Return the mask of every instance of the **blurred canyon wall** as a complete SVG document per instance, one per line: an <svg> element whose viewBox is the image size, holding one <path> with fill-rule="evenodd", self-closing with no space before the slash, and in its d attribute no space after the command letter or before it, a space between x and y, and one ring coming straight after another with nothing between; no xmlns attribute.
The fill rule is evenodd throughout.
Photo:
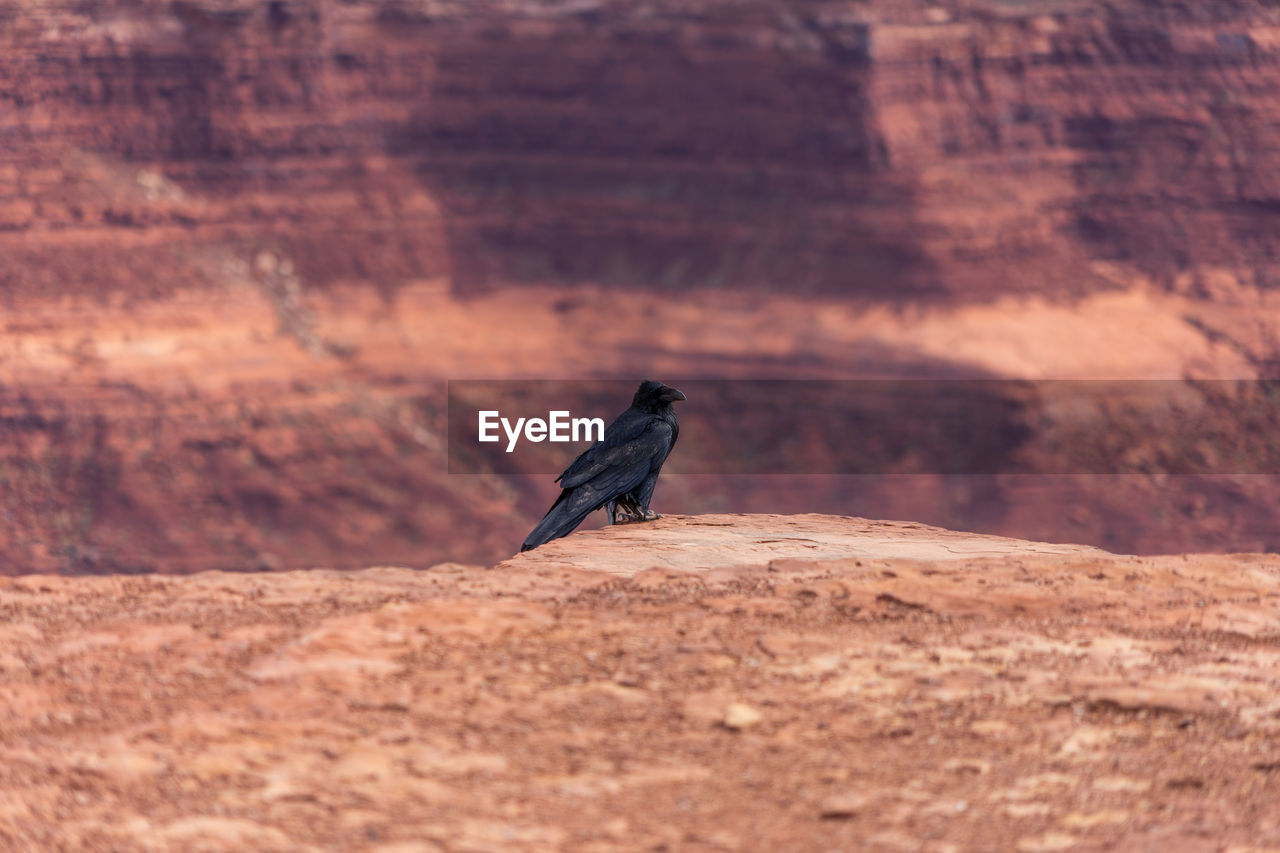
<svg viewBox="0 0 1280 853"><path fill-rule="evenodd" d="M36 3L0 0L0 572L191 571L495 560L511 552L554 493L550 479L446 474L445 380L466 378L1086 378L1274 378L1280 354L1280 12L1264 3L965 2L414 0ZM657 498L668 511L819 511L893 518L1141 552L1280 549L1276 477L681 476L677 451ZM1227 429L1265 433L1275 422L1223 414Z"/></svg>

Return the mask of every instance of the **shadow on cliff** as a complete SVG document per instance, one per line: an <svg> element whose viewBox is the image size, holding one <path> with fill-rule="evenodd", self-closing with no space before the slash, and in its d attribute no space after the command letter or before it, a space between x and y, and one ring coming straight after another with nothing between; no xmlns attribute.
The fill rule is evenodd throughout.
<svg viewBox="0 0 1280 853"><path fill-rule="evenodd" d="M514 18L470 25L399 15L383 23L402 32L418 28L440 50L432 87L419 112L388 142L393 154L417 157L416 172L444 211L453 286L462 294L513 282L594 283L609 287L643 287L673 292L786 288L793 292L857 295L880 299L919 297L936 289L936 276L917 243L913 188L888 170L887 151L866 93L871 69L866 28L759 11L754 20L740 10L689 18L670 12L605 19L598 13L567 14L550 21Z"/></svg>

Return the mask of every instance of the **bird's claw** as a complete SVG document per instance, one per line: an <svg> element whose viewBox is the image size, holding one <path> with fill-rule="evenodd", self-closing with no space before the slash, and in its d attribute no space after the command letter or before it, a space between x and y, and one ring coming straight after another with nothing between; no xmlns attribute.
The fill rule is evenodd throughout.
<svg viewBox="0 0 1280 853"><path fill-rule="evenodd" d="M620 515L616 523L623 524L653 521L662 518L662 515L650 509L645 509L642 514L632 514Z"/></svg>

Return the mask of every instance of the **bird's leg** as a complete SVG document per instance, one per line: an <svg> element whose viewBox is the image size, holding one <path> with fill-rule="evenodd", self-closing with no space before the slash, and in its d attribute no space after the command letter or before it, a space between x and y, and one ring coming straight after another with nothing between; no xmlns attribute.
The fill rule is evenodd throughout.
<svg viewBox="0 0 1280 853"><path fill-rule="evenodd" d="M617 524L617 501L609 501L606 506L606 509L610 525L614 525Z"/></svg>
<svg viewBox="0 0 1280 853"><path fill-rule="evenodd" d="M630 523L652 521L662 518L661 515L647 507L643 507L631 500L624 499L619 502L625 514L621 523Z"/></svg>
<svg viewBox="0 0 1280 853"><path fill-rule="evenodd" d="M624 494L615 501L608 502L610 507L617 511L616 520L611 521L611 524L630 524L634 521L652 521L662 517L648 507L641 507L640 502L635 500L634 494Z"/></svg>
<svg viewBox="0 0 1280 853"><path fill-rule="evenodd" d="M657 520L663 516L651 510L642 515L629 515L624 517L619 520L618 524L627 524L638 523Z"/></svg>
<svg viewBox="0 0 1280 853"><path fill-rule="evenodd" d="M624 494L609 503L613 511L611 523L627 523L634 520L638 512L638 507L629 495Z"/></svg>

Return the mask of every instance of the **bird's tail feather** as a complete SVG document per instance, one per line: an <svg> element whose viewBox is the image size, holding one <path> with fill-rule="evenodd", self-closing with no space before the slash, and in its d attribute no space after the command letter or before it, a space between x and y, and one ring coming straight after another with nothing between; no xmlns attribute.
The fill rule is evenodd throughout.
<svg viewBox="0 0 1280 853"><path fill-rule="evenodd" d="M562 499L558 500L524 540L520 551L528 551L554 539L569 535L597 506L571 501L566 501Z"/></svg>

